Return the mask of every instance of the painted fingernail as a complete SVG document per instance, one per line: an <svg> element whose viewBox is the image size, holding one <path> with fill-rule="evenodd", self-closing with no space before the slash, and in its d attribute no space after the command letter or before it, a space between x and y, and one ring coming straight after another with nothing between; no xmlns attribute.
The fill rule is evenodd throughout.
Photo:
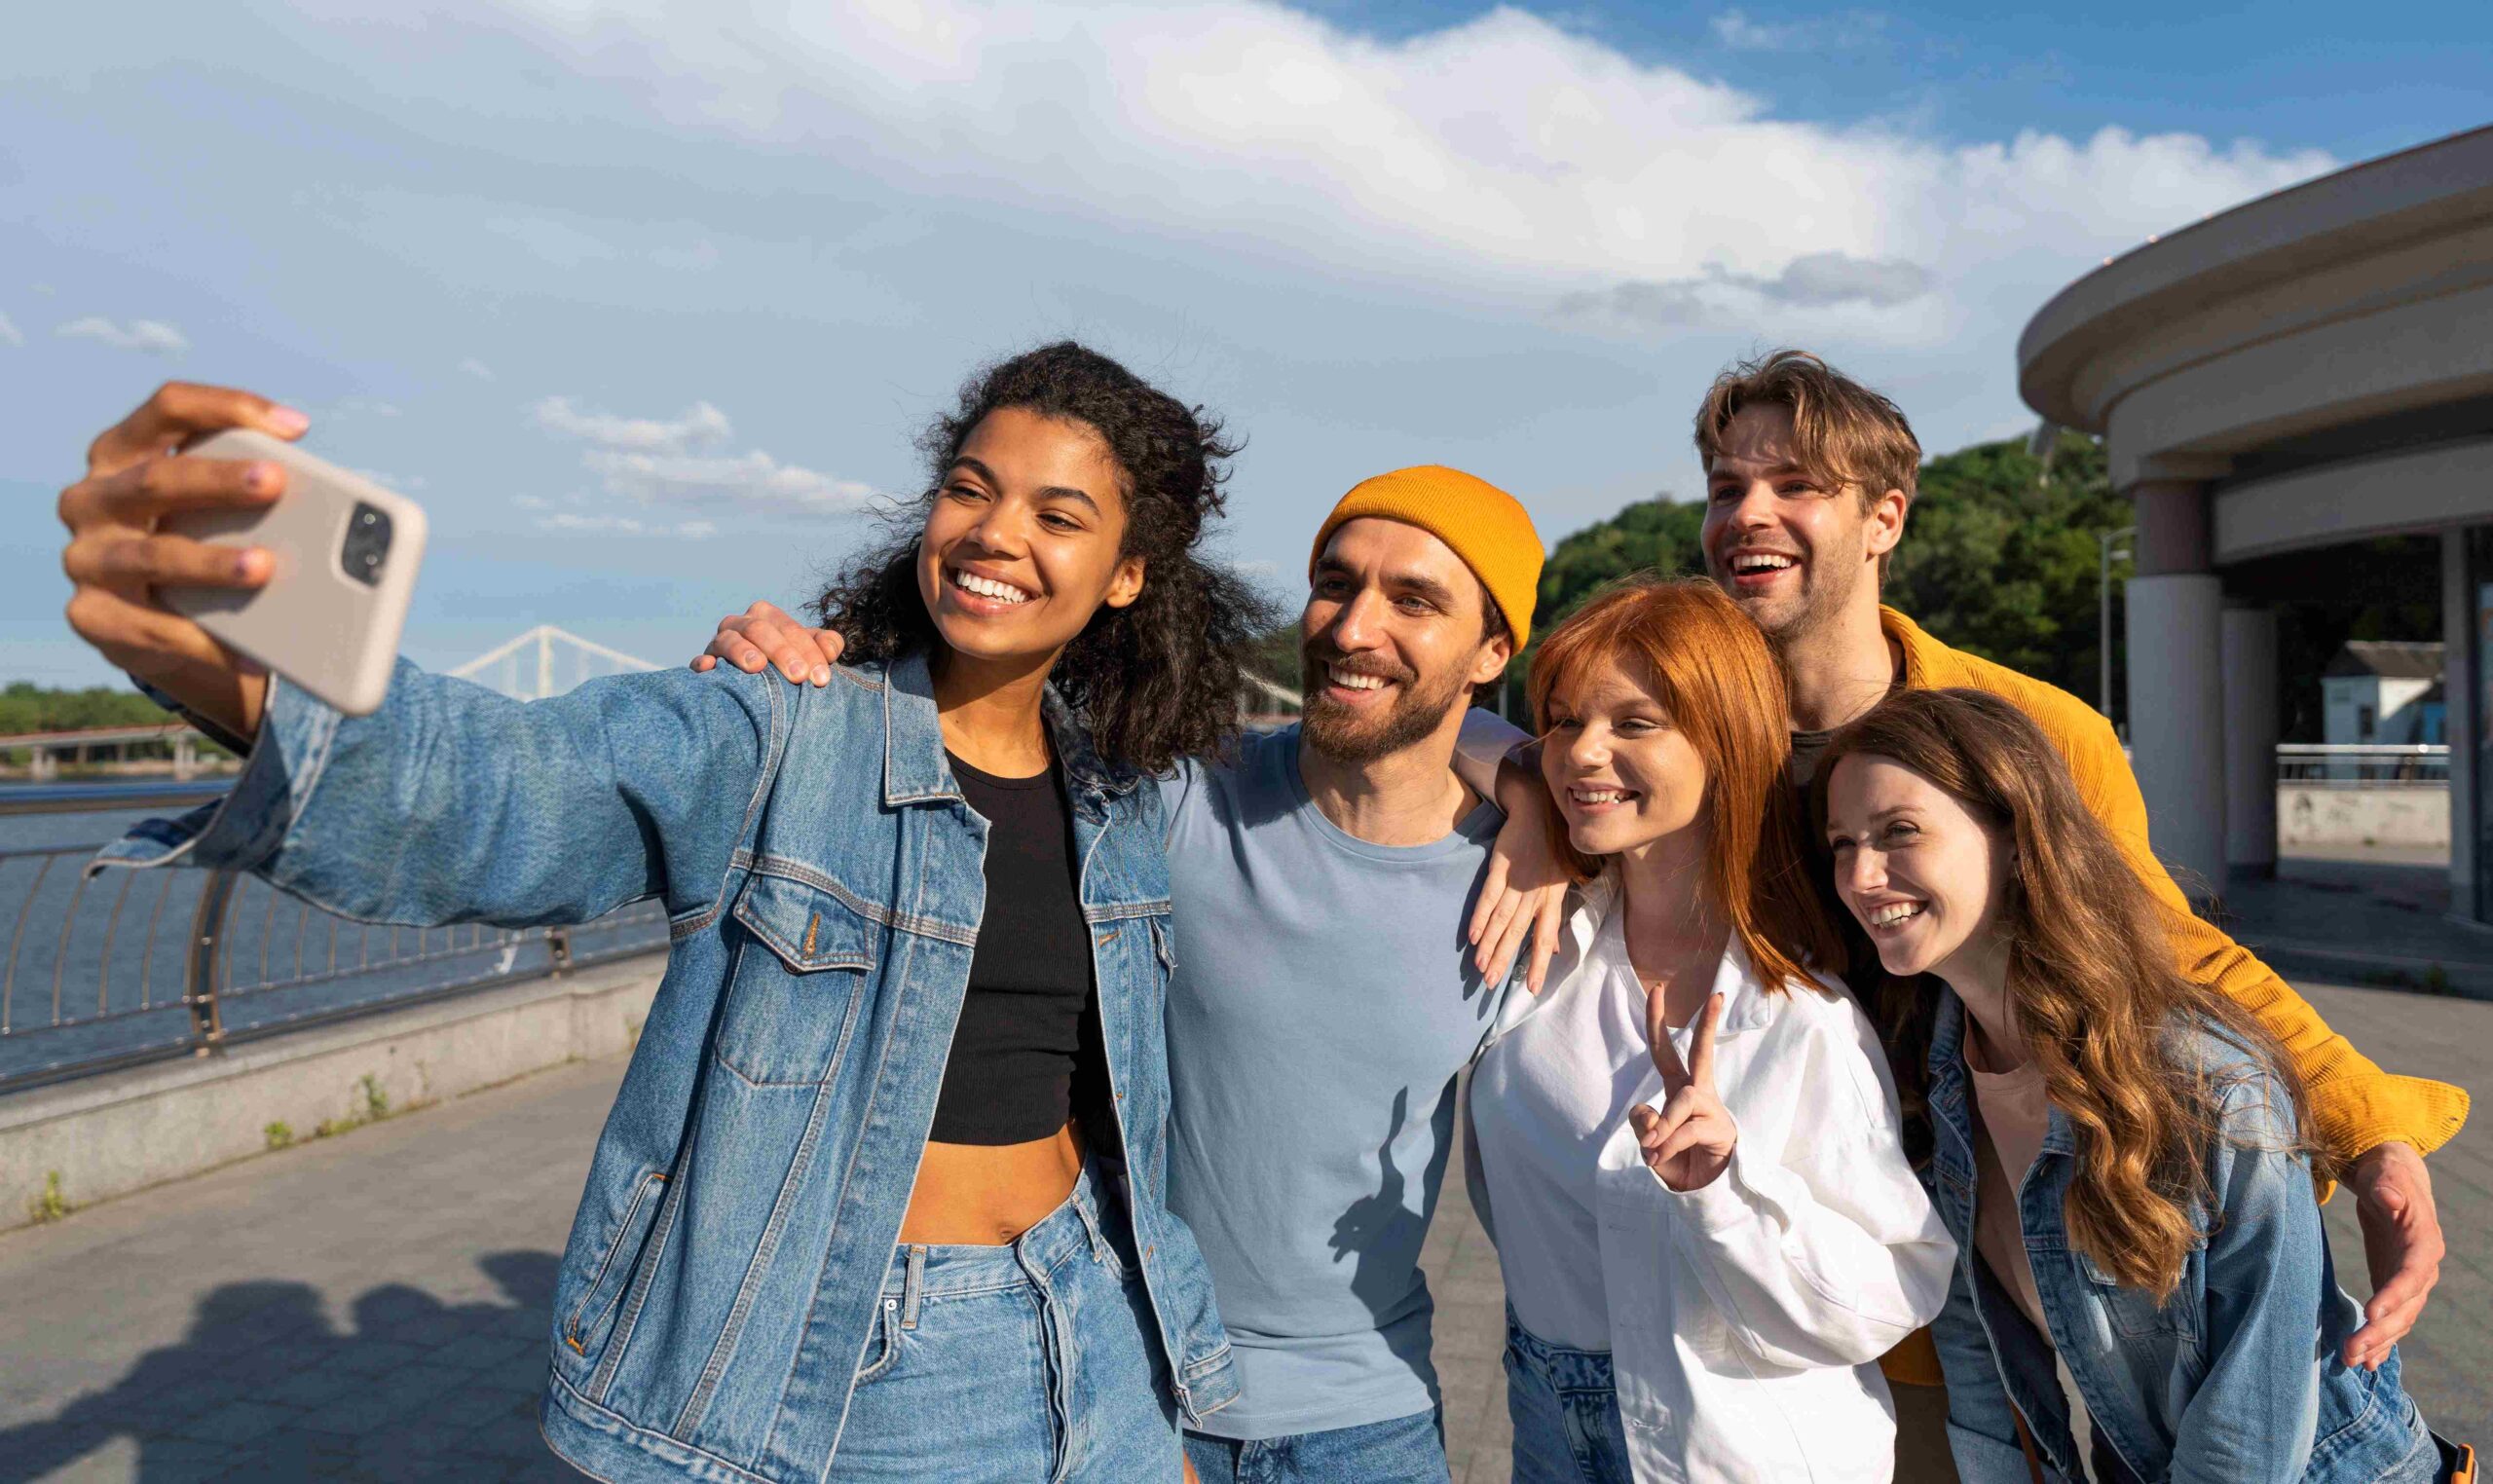
<svg viewBox="0 0 2493 1484"><path fill-rule="evenodd" d="M276 488L279 475L277 466L268 463L254 463L244 472L244 483L250 492L264 494Z"/></svg>
<svg viewBox="0 0 2493 1484"><path fill-rule="evenodd" d="M831 667L817 664L810 673L811 683L817 687L827 686L831 678Z"/></svg>
<svg viewBox="0 0 2493 1484"><path fill-rule="evenodd" d="M230 565L234 576L239 580L246 582L257 579L265 564L265 554L254 548L240 552L232 560Z"/></svg>
<svg viewBox="0 0 2493 1484"><path fill-rule="evenodd" d="M264 418L265 427L279 436L291 438L307 430L310 424L309 416L296 409L284 405L271 408Z"/></svg>

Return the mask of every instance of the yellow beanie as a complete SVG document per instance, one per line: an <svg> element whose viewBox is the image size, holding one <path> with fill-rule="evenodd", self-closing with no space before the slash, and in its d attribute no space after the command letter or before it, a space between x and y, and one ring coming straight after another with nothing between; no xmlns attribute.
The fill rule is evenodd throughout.
<svg viewBox="0 0 2493 1484"><path fill-rule="evenodd" d="M1544 547L1527 512L1513 497L1475 476L1445 466L1418 465L1372 477L1352 488L1338 502L1318 532L1310 555L1310 578L1335 530L1351 520L1372 516L1411 524L1436 537L1464 560L1505 616L1519 654L1529 641L1539 577L1544 559Z"/></svg>

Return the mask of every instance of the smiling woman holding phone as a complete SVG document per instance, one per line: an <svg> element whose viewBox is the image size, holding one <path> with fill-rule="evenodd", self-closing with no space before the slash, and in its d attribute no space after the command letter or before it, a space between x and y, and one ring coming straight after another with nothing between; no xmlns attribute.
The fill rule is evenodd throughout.
<svg viewBox="0 0 2493 1484"><path fill-rule="evenodd" d="M600 1142L557 1284L543 1429L564 1458L606 1480L1176 1480L1179 1428L1226 1405L1238 1388L1195 1240L1165 1206L1167 877L1153 771L1219 745L1235 714L1236 652L1262 616L1245 586L1196 556L1231 449L1217 426L1097 353L1068 342L983 371L926 435L932 482L889 545L862 560L820 600L852 663L800 688L726 668L619 676L526 705L401 663L379 711L350 719L248 666L154 596L161 586L256 587L270 575L267 553L206 545L158 529L182 511L247 509L283 498L283 469L171 452L219 428L299 437L303 416L240 390L170 385L92 447L88 477L62 494L73 627L114 662L252 747L224 803L140 830L105 852L108 865L242 868L343 915L403 924L582 922L644 896L665 902L674 941L666 975Z"/></svg>

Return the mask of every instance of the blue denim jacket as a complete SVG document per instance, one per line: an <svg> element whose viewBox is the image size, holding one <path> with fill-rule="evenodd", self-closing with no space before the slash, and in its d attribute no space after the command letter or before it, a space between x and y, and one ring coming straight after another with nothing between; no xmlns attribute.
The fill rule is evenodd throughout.
<svg viewBox="0 0 2493 1484"><path fill-rule="evenodd" d="M933 1115L983 914L986 823L966 805L947 765L925 661L839 669L827 688L788 686L766 673L664 671L599 681L530 705L401 663L381 711L349 720L279 682L246 768L223 806L143 826L105 851L103 862L240 867L351 918L406 924L582 922L638 898L658 897L672 919L669 964L595 1155L557 1283L543 1427L560 1451L604 1479L813 1482L831 1461ZM1169 1098L1162 1004L1170 968L1169 897L1159 796L1138 773L1105 767L1051 697L1050 719L1065 771L1118 1128L1091 1131L1095 1155L1123 1166L1140 1260L1181 1415L1198 1423L1237 1394L1228 1342L1193 1235L1164 1205Z"/></svg>
<svg viewBox="0 0 2493 1484"><path fill-rule="evenodd" d="M1934 1326L1949 1396L1951 1446L1965 1484L2027 1484L2029 1476L2015 1424L2022 1412L2050 1478L2081 1479L2067 1405L2055 1374L2054 1350L2070 1374L2102 1451L2118 1456L2098 1480L2208 1482L2432 1480L2437 1457L2417 1411L2400 1390L2396 1353L2373 1373L2347 1367L2339 1356L2362 1313L2336 1285L2307 1161L2290 1153L2296 1127L2291 1101L2252 1057L2231 1041L2202 1028L2176 1031L2170 1043L2222 1090L2223 1133L2208 1156L2208 1182L2218 1208L2193 1217L2205 1237L2189 1253L2177 1288L2165 1303L2114 1280L2068 1242L2064 1201L2075 1174L2075 1136L2063 1111L2053 1106L2042 1150L2018 1191L2027 1252L2049 1329L2048 1346L1975 1251L1975 1113L1963 1060L1964 1008L1954 992L1943 989L1929 1054L1929 1109L1936 1138L1927 1177L1937 1208L1961 1250L1946 1310Z"/></svg>

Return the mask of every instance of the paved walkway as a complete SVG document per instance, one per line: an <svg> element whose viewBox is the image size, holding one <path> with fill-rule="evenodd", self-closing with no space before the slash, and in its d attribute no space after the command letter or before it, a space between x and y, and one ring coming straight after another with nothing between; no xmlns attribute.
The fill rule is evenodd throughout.
<svg viewBox="0 0 2493 1484"><path fill-rule="evenodd" d="M2275 880L2229 882L2218 918L2233 935L2296 983L2309 980L2454 993L2493 1000L2493 928L2452 916L2447 864L2397 859L2402 853L2380 848L2362 859L2284 858Z"/></svg>
<svg viewBox="0 0 2493 1484"><path fill-rule="evenodd" d="M577 1480L539 1440L533 1418L553 1270L619 1062L570 1066L449 1104L75 1213L62 1222L0 1237L0 1481L383 1480ZM2479 1126L2433 1162L2446 1224L2456 1244L2434 1306L2405 1353L2409 1383L2437 1426L2483 1443L2493 1432L2493 1138ZM1436 1348L1457 1484L1506 1484L1507 1437L1499 1364L1503 1306L1497 1263L1454 1181L1425 1253L1439 1306ZM2493 1006L2382 990L2310 989L2326 1016L2387 1065L2486 1089L2482 1050L2493 1037ZM2331 1210L2349 1287L2367 1292L2344 1202Z"/></svg>

